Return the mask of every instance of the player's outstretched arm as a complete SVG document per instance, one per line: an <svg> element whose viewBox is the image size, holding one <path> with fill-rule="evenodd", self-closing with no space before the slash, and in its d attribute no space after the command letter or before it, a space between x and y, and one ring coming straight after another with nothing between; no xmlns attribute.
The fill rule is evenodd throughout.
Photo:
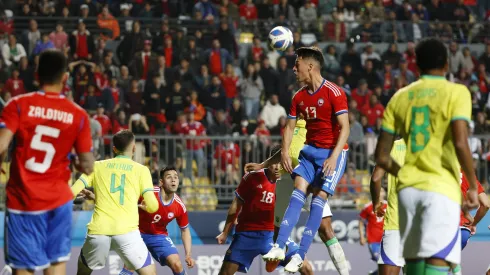
<svg viewBox="0 0 490 275"><path fill-rule="evenodd" d="M292 118L288 119L288 120L283 133L282 143L281 150L281 162L282 166L287 172L291 174L293 169L292 168L292 164L291 159L289 155L289 149L292 141L294 130L296 123L296 119L290 119Z"/></svg>
<svg viewBox="0 0 490 275"><path fill-rule="evenodd" d="M469 190L467 192L467 199L465 202L465 206L471 209L478 207L478 191L477 187L476 176L473 169L473 161L471 152L469 147L468 140L468 124L466 120L454 120L451 124L451 129L453 137L453 142L456 152L457 157L462 169L465 176L470 186Z"/></svg>
<svg viewBox="0 0 490 275"><path fill-rule="evenodd" d="M360 239L359 240L361 245L364 246L362 245L366 244L365 229L364 221L361 219L359 219L359 227L358 225Z"/></svg>
<svg viewBox="0 0 490 275"><path fill-rule="evenodd" d="M195 262L192 258L192 240L191 233L189 227L188 227L181 229L181 236L185 252L185 261L187 265L189 268L193 268L195 263Z"/></svg>
<svg viewBox="0 0 490 275"><path fill-rule="evenodd" d="M77 170L83 173L88 175L92 173L93 171L93 167L95 160L94 155L91 151L86 153L82 153L78 154L78 158L79 160L77 164L75 165Z"/></svg>
<svg viewBox="0 0 490 275"><path fill-rule="evenodd" d="M0 129L0 155L3 157L0 159L0 163L1 163L6 155L5 153L6 153L11 141L12 141L14 134L12 131L7 128L2 128L4 129Z"/></svg>
<svg viewBox="0 0 490 275"><path fill-rule="evenodd" d="M478 194L478 197L480 205L478 209L476 215L475 213L474 219L472 225L475 226L481 221L486 214L490 208L490 202L486 193L485 192L481 192L483 193Z"/></svg>
<svg viewBox="0 0 490 275"><path fill-rule="evenodd" d="M87 188L92 187L92 176L88 176L84 174L82 174L76 182L72 185L71 190L75 199L76 199L78 195L83 189Z"/></svg>
<svg viewBox="0 0 490 275"><path fill-rule="evenodd" d="M376 212L378 204L380 204L380 196L382 181L383 176L385 175L385 171L380 167L379 166L375 166L375 167L370 180L370 190L373 206L373 211Z"/></svg>
<svg viewBox="0 0 490 275"><path fill-rule="evenodd" d="M395 176L397 176L400 169L400 165L391 157L391 152L395 139L395 135L386 131L382 130L379 137L375 152L375 157L377 166L379 166L387 172Z"/></svg>
<svg viewBox="0 0 490 275"><path fill-rule="evenodd" d="M243 204L242 200L236 197L235 197L232 203L229 208L223 232L216 237L218 244L223 244L226 242L228 235L231 231L233 225L234 225L237 215L238 212L241 208Z"/></svg>
<svg viewBox="0 0 490 275"><path fill-rule="evenodd" d="M274 155L270 157L263 162L259 164L257 163L247 163L244 168L244 169L246 173L248 172L257 171L265 168L270 166L281 162L281 155L282 149L278 151L274 154Z"/></svg>

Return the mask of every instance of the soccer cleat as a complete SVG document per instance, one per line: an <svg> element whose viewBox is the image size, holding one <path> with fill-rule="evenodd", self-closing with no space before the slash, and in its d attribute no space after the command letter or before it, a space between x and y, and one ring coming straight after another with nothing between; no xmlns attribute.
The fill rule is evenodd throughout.
<svg viewBox="0 0 490 275"><path fill-rule="evenodd" d="M284 249L281 249L278 244L274 244L270 251L262 257L265 261L279 260L281 261L285 259L285 253Z"/></svg>
<svg viewBox="0 0 490 275"><path fill-rule="evenodd" d="M299 254L294 254L296 255L293 255L289 263L285 266L284 270L287 272L291 273L295 273L299 271L303 264L303 260Z"/></svg>

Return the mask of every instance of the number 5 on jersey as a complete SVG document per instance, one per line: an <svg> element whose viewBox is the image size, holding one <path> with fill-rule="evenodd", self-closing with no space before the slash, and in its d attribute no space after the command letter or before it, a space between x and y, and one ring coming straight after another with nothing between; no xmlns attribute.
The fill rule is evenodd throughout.
<svg viewBox="0 0 490 275"><path fill-rule="evenodd" d="M125 178L125 174L122 174L120 179L120 183L118 187L116 187L116 176L113 172L111 175L111 181L110 192L113 193L119 192L119 203L120 205L124 205L124 194Z"/></svg>

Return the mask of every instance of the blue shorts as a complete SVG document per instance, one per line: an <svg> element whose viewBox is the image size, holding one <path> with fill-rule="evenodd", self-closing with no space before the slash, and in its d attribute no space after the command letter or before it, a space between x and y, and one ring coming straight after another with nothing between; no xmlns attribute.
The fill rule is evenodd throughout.
<svg viewBox="0 0 490 275"><path fill-rule="evenodd" d="M467 244L471 236L471 231L469 229L465 228L461 228L461 250L463 250Z"/></svg>
<svg viewBox="0 0 490 275"><path fill-rule="evenodd" d="M237 264L239 267L238 271L241 272L247 273L255 257L267 254L272 247L274 231L248 231L246 232L239 232L234 235L233 240L224 258L224 261ZM297 253L299 246L291 240L288 239L286 256L285 260L280 263L281 266L285 266L289 261L293 255Z"/></svg>
<svg viewBox="0 0 490 275"><path fill-rule="evenodd" d="M141 234L142 238L148 249L150 253L155 260L160 263L161 266L165 266L167 257L174 254L178 254L178 251L172 241L170 237L160 234L156 235L150 234Z"/></svg>
<svg viewBox="0 0 490 275"><path fill-rule="evenodd" d="M65 204L54 209L44 212L35 214L31 213L15 213L7 210L5 217L5 262L14 269L42 270L50 266L51 263L65 262L69 260L71 249L71 238L73 202L70 201Z"/></svg>
<svg viewBox="0 0 490 275"><path fill-rule="evenodd" d="M369 250L371 254L371 259L376 262L377 262L380 255L381 247L381 243L370 243L369 245L368 243Z"/></svg>
<svg viewBox="0 0 490 275"><path fill-rule="evenodd" d="M337 160L337 164L335 170L332 175L325 177L322 171L324 161L330 156L333 151L332 149L326 149L318 148L306 144L300 152L299 158L299 165L295 167L292 174L293 178L298 175L305 179L308 183L314 187L321 187L323 191L331 195L333 195L337 184L341 179L346 167L348 150L343 150Z"/></svg>

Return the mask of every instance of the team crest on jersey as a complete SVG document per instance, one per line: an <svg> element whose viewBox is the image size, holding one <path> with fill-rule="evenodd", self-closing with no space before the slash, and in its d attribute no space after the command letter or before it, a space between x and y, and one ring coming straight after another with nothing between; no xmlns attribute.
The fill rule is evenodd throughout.
<svg viewBox="0 0 490 275"><path fill-rule="evenodd" d="M321 97L318 101L318 106L322 106L324 103L324 101Z"/></svg>
<svg viewBox="0 0 490 275"><path fill-rule="evenodd" d="M174 217L174 213L173 212L169 212L168 215L168 219L172 219Z"/></svg>
<svg viewBox="0 0 490 275"><path fill-rule="evenodd" d="M302 100L299 105L299 106L303 106L304 104L304 102Z"/></svg>

